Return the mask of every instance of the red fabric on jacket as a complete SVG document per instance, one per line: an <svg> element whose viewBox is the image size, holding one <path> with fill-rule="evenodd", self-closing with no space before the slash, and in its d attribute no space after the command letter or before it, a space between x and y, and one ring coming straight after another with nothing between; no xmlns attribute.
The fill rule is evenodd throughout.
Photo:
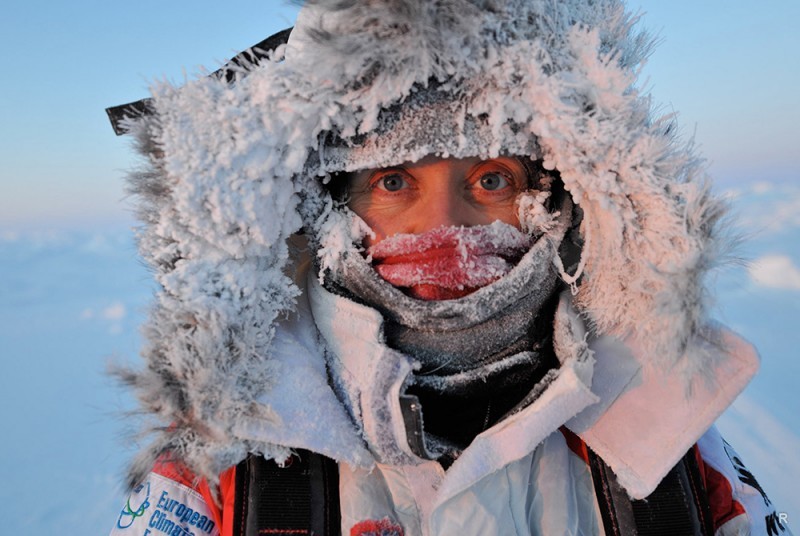
<svg viewBox="0 0 800 536"><path fill-rule="evenodd" d="M726 523L739 515L746 514L746 511L742 504L735 500L733 496L733 490L730 482L726 477L704 462L700 453L699 448L695 447L695 451L698 462L708 497L713 521L714 530L716 531Z"/></svg>
<svg viewBox="0 0 800 536"><path fill-rule="evenodd" d="M193 489L201 494L214 519L216 525L220 530L220 536L233 536L233 528L235 497L235 466L232 467L220 474L218 493L209 485L206 479L198 478L181 462L162 457L155 464L152 471L157 474Z"/></svg>
<svg viewBox="0 0 800 536"><path fill-rule="evenodd" d="M205 479L199 479L182 463L165 459L159 459L152 471L193 489L202 495L220 530L220 536L233 536L234 525L236 466L232 467L220 474L218 492L211 487ZM704 462L699 449L696 445L693 449L707 493L715 532L733 518L746 513L744 506L734 499L732 486L726 477ZM588 464L587 446L580 437L563 427L559 430L565 438L568 448L577 456Z"/></svg>

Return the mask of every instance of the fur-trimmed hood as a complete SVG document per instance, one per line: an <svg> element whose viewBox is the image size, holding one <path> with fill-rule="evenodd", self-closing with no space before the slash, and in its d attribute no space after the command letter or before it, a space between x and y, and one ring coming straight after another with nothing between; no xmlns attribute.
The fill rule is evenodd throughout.
<svg viewBox="0 0 800 536"><path fill-rule="evenodd" d="M177 88L166 83L153 87L152 115L127 121L147 164L130 176L130 188L139 198L141 252L161 286L144 330L146 369L123 374L136 388L146 412L155 416L156 440L137 461L134 479L162 452L170 450L209 477L254 451L280 459L291 445L251 443L233 431L242 418L270 418L270 408L255 402L282 378L270 353L282 318L293 314L300 291L292 277L297 256L288 243L303 228L322 269L335 272L347 255L360 255L359 244L369 230L357 217L336 207L323 185L335 172L396 164L430 155L493 157L502 154L529 155L557 173L582 213L583 252L577 273L566 279L575 289L574 303L593 331L629 340L660 366L694 378L715 367L715 351L685 352L690 339L704 336L707 298L702 276L727 246L716 234L723 205L710 195L701 163L690 144L679 139L673 119L656 116L651 100L636 86L636 76L652 42L617 0L368 0L317 0L307 2L289 41L260 63L244 67L232 84L216 77L200 78Z"/></svg>

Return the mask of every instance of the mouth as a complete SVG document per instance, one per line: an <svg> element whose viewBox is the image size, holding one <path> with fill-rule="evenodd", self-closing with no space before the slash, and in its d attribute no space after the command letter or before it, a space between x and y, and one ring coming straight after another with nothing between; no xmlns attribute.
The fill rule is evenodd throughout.
<svg viewBox="0 0 800 536"><path fill-rule="evenodd" d="M532 243L532 238L511 226L497 222L493 225L470 227L442 227L417 235L403 234L390 237L372 246L367 252L372 256L374 269L383 279L415 298L425 300L437 300L456 299L467 295L501 278L513 268Z"/></svg>

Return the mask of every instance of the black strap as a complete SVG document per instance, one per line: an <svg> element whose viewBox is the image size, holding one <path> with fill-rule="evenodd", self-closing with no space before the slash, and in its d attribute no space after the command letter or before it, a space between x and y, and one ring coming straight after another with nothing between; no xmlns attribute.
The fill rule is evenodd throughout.
<svg viewBox="0 0 800 536"><path fill-rule="evenodd" d="M338 467L335 461L322 455L306 451L299 451L281 467L271 460L267 460L260 456L250 455L236 467L233 536L253 536L267 534L278 536L308 535L313 536L340 536L341 525L338 480Z"/></svg>
<svg viewBox="0 0 800 536"><path fill-rule="evenodd" d="M709 502L694 452L690 450L684 457L665 477L653 493L643 500L631 500L618 482L612 470L596 454L589 450L589 460L601 515L606 534L610 536L713 536L714 532Z"/></svg>
<svg viewBox="0 0 800 536"><path fill-rule="evenodd" d="M340 536L341 524L338 467L335 461L322 455L307 451L297 451L282 468L273 461L252 454L236 467L233 536L253 536L267 534L278 536L306 535L313 536ZM653 493L643 500L631 500L618 482L612 470L591 450L587 449L598 503L606 536L712 536L714 532L709 502L693 449L668 473Z"/></svg>
<svg viewBox="0 0 800 536"><path fill-rule="evenodd" d="M286 43L293 28L287 28L267 38L250 48L241 52L227 62L224 66L210 74L209 76L231 83L235 81L238 75L247 71L258 64L279 46ZM106 112L116 135L122 135L127 133L124 124L125 119L134 119L153 113L152 99L146 98L134 102L107 108Z"/></svg>

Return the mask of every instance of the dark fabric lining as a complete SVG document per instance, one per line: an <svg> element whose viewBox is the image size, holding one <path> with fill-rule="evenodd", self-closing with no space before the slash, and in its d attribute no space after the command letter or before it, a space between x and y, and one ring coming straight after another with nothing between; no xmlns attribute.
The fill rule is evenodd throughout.
<svg viewBox="0 0 800 536"><path fill-rule="evenodd" d="M654 491L647 498L640 500L630 500L625 491L619 484L612 470L595 454L589 449L589 461L601 515L606 534L613 536L710 536L714 534L713 527L710 523L709 502L692 449L684 457L664 478Z"/></svg>
<svg viewBox="0 0 800 536"><path fill-rule="evenodd" d="M335 461L308 451L297 451L282 468L273 460L267 460L260 456L251 454L237 466L235 475L234 536L253 536L261 534L271 534L281 536L296 535L339 536L341 528L338 480L338 467Z"/></svg>

